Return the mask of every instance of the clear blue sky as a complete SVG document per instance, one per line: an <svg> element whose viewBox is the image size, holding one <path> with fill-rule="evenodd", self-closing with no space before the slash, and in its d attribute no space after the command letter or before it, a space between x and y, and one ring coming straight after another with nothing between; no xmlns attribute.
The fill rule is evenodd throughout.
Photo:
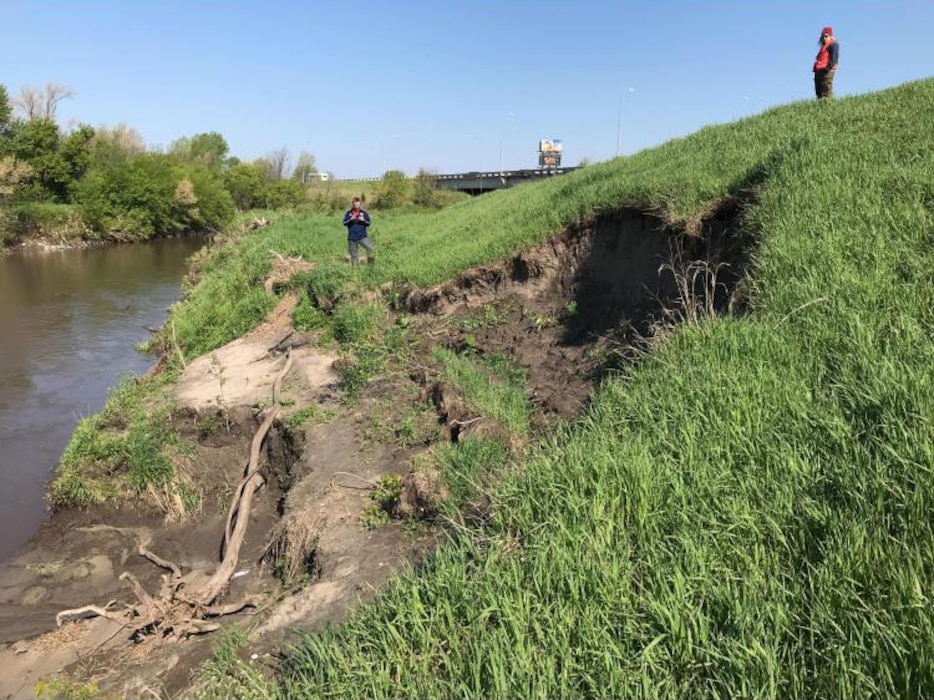
<svg viewBox="0 0 934 700"><path fill-rule="evenodd" d="M391 167L414 175L420 167L446 172L535 166L539 138L562 139L566 165L615 157L619 132L625 155L692 132L704 125L730 121L775 105L813 97L811 67L821 26L832 24L842 49L835 87L837 95L863 93L934 75L934 2L927 0L717 1L625 0L422 0L285 1L281 0L110 0L3 0L0 4L0 80L14 96L22 87L61 82L77 93L59 107L59 123L127 124L137 129L150 147L164 147L179 137L217 130L229 141L231 153L247 161L285 147L294 159L301 150L314 153L319 167L343 178L377 176Z"/></svg>

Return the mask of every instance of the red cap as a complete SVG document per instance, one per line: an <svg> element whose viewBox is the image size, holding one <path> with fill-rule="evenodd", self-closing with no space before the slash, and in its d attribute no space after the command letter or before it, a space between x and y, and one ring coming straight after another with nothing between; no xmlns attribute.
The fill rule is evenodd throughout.
<svg viewBox="0 0 934 700"><path fill-rule="evenodd" d="M833 30L831 26L827 26L822 29L822 34L825 35L833 35Z"/></svg>

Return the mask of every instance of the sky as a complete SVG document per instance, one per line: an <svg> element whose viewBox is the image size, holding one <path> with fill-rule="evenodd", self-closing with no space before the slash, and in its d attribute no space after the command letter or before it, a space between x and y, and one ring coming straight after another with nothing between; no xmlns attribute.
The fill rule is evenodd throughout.
<svg viewBox="0 0 934 700"><path fill-rule="evenodd" d="M58 107L58 122L66 129L80 123L110 127L123 123L138 130L149 148L163 149L180 137L219 131L239 159L251 160L285 148L294 162L302 151L314 154L319 169L343 178L378 177L389 169L447 173L536 167L539 139L561 139L565 165L602 161L685 136L706 125L733 121L776 105L813 98L812 65L821 28L832 24L842 52L833 90L839 96L865 93L934 75L934 0L733 0L123 0L0 0L0 81L13 97L24 87L59 83L76 93Z"/></svg>

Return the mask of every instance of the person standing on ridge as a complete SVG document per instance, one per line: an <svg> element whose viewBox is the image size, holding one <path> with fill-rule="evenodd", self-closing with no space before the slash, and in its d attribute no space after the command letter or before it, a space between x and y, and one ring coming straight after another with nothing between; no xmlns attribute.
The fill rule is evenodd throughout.
<svg viewBox="0 0 934 700"><path fill-rule="evenodd" d="M839 57L839 45L834 36L832 27L828 26L823 28L819 41L820 47L813 68L816 98L832 98L833 81Z"/></svg>
<svg viewBox="0 0 934 700"><path fill-rule="evenodd" d="M375 255L373 245L367 234L367 229L371 224L371 219L368 213L360 207L360 197L353 197L351 209L347 210L343 218L343 224L348 230L348 248L351 259L351 264L355 266L359 263L358 246L362 246L366 250L367 264L372 264L375 260Z"/></svg>

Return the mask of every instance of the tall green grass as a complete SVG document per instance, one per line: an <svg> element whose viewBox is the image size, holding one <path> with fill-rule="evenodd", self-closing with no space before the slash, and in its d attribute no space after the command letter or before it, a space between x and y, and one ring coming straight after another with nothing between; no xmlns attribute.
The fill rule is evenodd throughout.
<svg viewBox="0 0 934 700"><path fill-rule="evenodd" d="M137 382L128 376L109 395L104 409L78 422L48 490L48 500L53 509L74 506L84 507L129 496L140 496L150 489L165 495L179 493L184 508L193 507L197 496L188 485L178 480L172 453L179 445L168 424L172 405L160 392L165 390L165 382ZM167 502L170 497L166 496L161 500Z"/></svg>
<svg viewBox="0 0 934 700"><path fill-rule="evenodd" d="M504 474L489 527L455 536L420 572L404 575L339 628L307 633L285 666L281 692L284 697L928 697L934 694L934 249L934 81L921 81L883 92L826 103L797 103L539 185L519 187L452 208L421 226L400 218L383 223L384 267L372 280L397 278L424 285L547 237L576 217L619 206L660 207L671 217L692 218L721 197L755 187L759 198L745 219L758 240L751 283L753 314L742 319L714 319L670 333L649 358L602 386L585 418L544 441L530 457Z"/></svg>

